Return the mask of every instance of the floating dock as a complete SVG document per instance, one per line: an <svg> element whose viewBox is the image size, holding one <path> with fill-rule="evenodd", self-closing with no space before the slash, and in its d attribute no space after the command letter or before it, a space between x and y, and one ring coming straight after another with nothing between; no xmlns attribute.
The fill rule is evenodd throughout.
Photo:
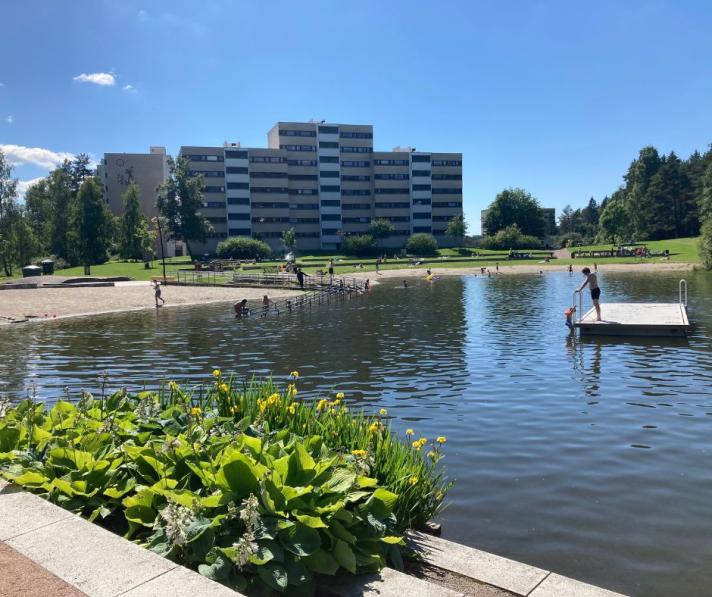
<svg viewBox="0 0 712 597"><path fill-rule="evenodd" d="M601 307L601 321L596 321L596 312L593 307L572 323L582 335L601 335L667 337L685 337L690 328L690 324L687 312L687 285L685 280L681 280L679 287L679 301L672 303L610 303L602 302ZM583 313L582 304L582 296L580 292L574 295L574 305L577 294L579 301L579 313Z"/></svg>

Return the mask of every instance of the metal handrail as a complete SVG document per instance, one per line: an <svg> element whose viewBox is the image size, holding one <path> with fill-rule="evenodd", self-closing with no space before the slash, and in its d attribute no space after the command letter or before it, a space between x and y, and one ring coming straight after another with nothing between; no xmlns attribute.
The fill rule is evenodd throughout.
<svg viewBox="0 0 712 597"><path fill-rule="evenodd" d="M583 314L583 294L582 290L578 289L574 291L572 299L572 305L577 311L578 315L574 317L574 323L578 323L582 320ZM578 308L576 305L576 298L578 294Z"/></svg>
<svg viewBox="0 0 712 597"><path fill-rule="evenodd" d="M687 283L685 279L681 279L679 282L679 303L687 308L688 302L688 298ZM682 300L684 295L684 301Z"/></svg>

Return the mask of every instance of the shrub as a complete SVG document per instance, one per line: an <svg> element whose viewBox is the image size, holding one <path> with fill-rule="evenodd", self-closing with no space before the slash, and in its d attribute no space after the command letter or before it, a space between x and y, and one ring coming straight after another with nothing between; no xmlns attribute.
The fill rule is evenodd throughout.
<svg viewBox="0 0 712 597"><path fill-rule="evenodd" d="M432 234L424 233L415 233L410 236L407 241L405 247L407 252L412 255L425 256L433 255L437 254L438 245L436 239Z"/></svg>
<svg viewBox="0 0 712 597"><path fill-rule="evenodd" d="M238 236L227 239L218 243L216 251L217 256L222 259L264 259L270 257L272 253L271 248L263 241L247 237L242 237Z"/></svg>
<svg viewBox="0 0 712 597"><path fill-rule="evenodd" d="M76 405L61 400L50 410L30 399L12 408L0 403L0 475L72 511L98 521L164 556L198 569L201 574L241 591L313 592L313 574L335 574L341 567L353 573L376 571L387 563L400 567L401 530L420 526L439 510L447 487L436 467L444 438L438 438L425 458L420 454L427 441L424 437L409 444L399 441L379 416L352 415L343 403L343 394L314 403L299 402L294 382L279 394L272 382L239 385L216 370L214 383L195 392L185 391L173 381L157 392L128 393L124 390L98 400L85 393Z"/></svg>
<svg viewBox="0 0 712 597"><path fill-rule="evenodd" d="M376 246L374 237L368 234L361 235L350 235L345 237L342 248L345 254L357 256L368 256L376 254L378 250Z"/></svg>
<svg viewBox="0 0 712 597"><path fill-rule="evenodd" d="M488 250L529 249L536 249L541 248L541 241L536 237L528 235L524 235L516 224L498 231L495 235L483 237L480 242L480 247Z"/></svg>

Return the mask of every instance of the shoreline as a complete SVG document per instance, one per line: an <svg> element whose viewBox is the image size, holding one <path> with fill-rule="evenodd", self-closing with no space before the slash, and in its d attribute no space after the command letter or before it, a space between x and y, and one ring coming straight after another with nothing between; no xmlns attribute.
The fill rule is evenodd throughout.
<svg viewBox="0 0 712 597"><path fill-rule="evenodd" d="M3 290L0 295L0 327L25 323L45 322L63 319L156 309L152 290L148 282L134 282L119 283L111 287L47 288ZM246 297L250 301L260 301L264 294L269 294L270 298L279 299L298 295L300 291L272 288L241 288L225 286L179 286L169 285L164 287L165 307L192 306L220 303L231 303ZM682 272L695 270L695 264L675 262L658 262L656 263L628 264L615 263L599 265L598 271L649 273L660 272ZM411 267L399 269L383 269L379 272L351 272L348 276L364 280L369 279L372 285L378 285L380 280L399 278L416 278L425 277L425 267ZM568 272L568 265L543 264L530 264L500 265L498 275L493 268L486 267L491 276L561 272ZM483 276L479 267L432 267L434 277ZM573 273L578 273L580 266L576 266Z"/></svg>

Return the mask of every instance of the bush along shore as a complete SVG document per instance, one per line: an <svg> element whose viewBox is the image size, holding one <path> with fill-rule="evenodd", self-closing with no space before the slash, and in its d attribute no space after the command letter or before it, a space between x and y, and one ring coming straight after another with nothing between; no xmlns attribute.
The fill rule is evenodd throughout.
<svg viewBox="0 0 712 597"><path fill-rule="evenodd" d="M403 531L421 527L440 511L448 487L439 464L444 436L430 442L407 431L405 441L390 430L385 409L374 415L350 412L342 393L313 403L298 399L296 370L289 385L280 391L271 381L238 382L215 369L213 383L188 390L171 381L158 390L132 394L124 390L97 398L84 392L78 402L59 401L49 409L32 395L14 406L0 402L0 475L19 485L236 590L263 595L275 591L297 595L314 593L317 575L333 575L342 568L352 573L374 572L387 564L402 569Z"/></svg>

